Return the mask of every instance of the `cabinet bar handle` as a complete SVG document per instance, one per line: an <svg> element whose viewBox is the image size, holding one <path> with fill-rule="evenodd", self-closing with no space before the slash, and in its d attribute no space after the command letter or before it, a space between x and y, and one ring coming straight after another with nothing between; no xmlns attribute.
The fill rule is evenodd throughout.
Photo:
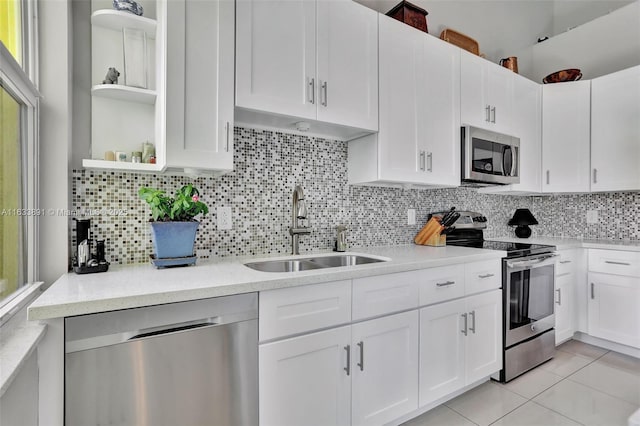
<svg viewBox="0 0 640 426"><path fill-rule="evenodd" d="M594 184L597 183L597 170L595 167L593 170L593 182Z"/></svg>
<svg viewBox="0 0 640 426"><path fill-rule="evenodd" d="M425 171L426 167L426 159L425 155L426 155L425 151L420 151L419 157L420 163L420 167L419 165L420 170Z"/></svg>
<svg viewBox="0 0 640 426"><path fill-rule="evenodd" d="M363 371L364 367L364 342L362 341L356 344L360 347L360 362L356 365L358 365L361 371Z"/></svg>
<svg viewBox="0 0 640 426"><path fill-rule="evenodd" d="M328 91L327 84L329 84L325 81L321 83L321 86L322 92L324 95L323 99L321 101L322 105L326 107L328 102L327 93L327 89Z"/></svg>
<svg viewBox="0 0 640 426"><path fill-rule="evenodd" d="M566 264L571 263L571 260L561 260L560 263L562 264Z"/></svg>
<svg viewBox="0 0 640 426"><path fill-rule="evenodd" d="M550 172L548 169L546 172L546 184L549 185L550 183Z"/></svg>
<svg viewBox="0 0 640 426"><path fill-rule="evenodd" d="M475 310L469 313L469 315L471 318L471 325L469 328L469 330L473 332L474 335L476 332L476 327L475 314Z"/></svg>
<svg viewBox="0 0 640 426"><path fill-rule="evenodd" d="M428 164L427 170L430 172L432 172L433 166L433 153L429 152L427 155L427 160L428 160L427 164Z"/></svg>
<svg viewBox="0 0 640 426"><path fill-rule="evenodd" d="M557 305L561 305L561 289L556 289L557 295L558 293L558 298L556 302Z"/></svg>
<svg viewBox="0 0 640 426"><path fill-rule="evenodd" d="M461 331L466 337L467 335L468 322L467 319L467 313L465 313L461 315L463 317L464 321L464 327Z"/></svg>
<svg viewBox="0 0 640 426"><path fill-rule="evenodd" d="M344 347L344 348L347 354L346 362L346 366L344 369L346 373L347 376L350 376L351 366L351 354L350 345L348 345Z"/></svg>
<svg viewBox="0 0 640 426"><path fill-rule="evenodd" d="M595 297L594 287L594 283L591 283L591 299L594 299Z"/></svg>
<svg viewBox="0 0 640 426"><path fill-rule="evenodd" d="M486 122L490 122L490 105L486 105L485 109L486 115L485 120Z"/></svg>
<svg viewBox="0 0 640 426"><path fill-rule="evenodd" d="M455 281L445 281L447 282L440 283L436 283L436 286L440 287L447 286L455 284Z"/></svg>
<svg viewBox="0 0 640 426"><path fill-rule="evenodd" d="M309 97L309 102L312 104L316 103L315 102L315 79L313 78L308 78L308 91L310 92Z"/></svg>
<svg viewBox="0 0 640 426"><path fill-rule="evenodd" d="M494 105L491 109L491 111L493 115L493 117L491 121L492 123L496 123L496 108Z"/></svg>
<svg viewBox="0 0 640 426"><path fill-rule="evenodd" d="M605 263L610 264L626 266L630 266L632 264L625 262L607 261L605 261Z"/></svg>
<svg viewBox="0 0 640 426"><path fill-rule="evenodd" d="M230 125L228 121L226 124L226 152L229 152L229 129Z"/></svg>
<svg viewBox="0 0 640 426"><path fill-rule="evenodd" d="M479 275L477 276L481 279L490 278L488 277L492 277L496 274L488 273L490 274Z"/></svg>

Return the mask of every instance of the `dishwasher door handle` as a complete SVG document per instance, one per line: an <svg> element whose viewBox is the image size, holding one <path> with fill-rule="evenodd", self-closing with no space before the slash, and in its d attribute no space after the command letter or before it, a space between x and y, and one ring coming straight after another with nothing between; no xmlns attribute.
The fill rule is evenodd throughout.
<svg viewBox="0 0 640 426"><path fill-rule="evenodd" d="M128 338L127 341L131 341L149 337L158 336L171 333L217 325L220 325L220 317L215 317L202 320L192 321L178 324L174 324L164 327L160 327L143 330L139 330L138 334Z"/></svg>
<svg viewBox="0 0 640 426"><path fill-rule="evenodd" d="M176 323L150 328L132 329L111 334L101 335L75 340L70 340L65 342L65 353L70 353L103 347L126 342L131 342L145 338L161 336L163 335L207 327L214 327L237 322L255 319L257 316L255 311L249 310L250 311L239 312L214 316L183 322Z"/></svg>

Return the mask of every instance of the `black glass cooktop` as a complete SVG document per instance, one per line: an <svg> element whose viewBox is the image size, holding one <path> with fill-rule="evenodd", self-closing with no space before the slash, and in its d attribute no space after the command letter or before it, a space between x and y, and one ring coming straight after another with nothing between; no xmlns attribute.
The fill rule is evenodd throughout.
<svg viewBox="0 0 640 426"><path fill-rule="evenodd" d="M508 242L485 240L478 241L466 240L467 241L446 242L450 245L454 245L477 248L481 248L493 250L501 250L507 252L507 258L511 258L520 257L537 254L548 253L555 250L555 246L525 243L515 242Z"/></svg>

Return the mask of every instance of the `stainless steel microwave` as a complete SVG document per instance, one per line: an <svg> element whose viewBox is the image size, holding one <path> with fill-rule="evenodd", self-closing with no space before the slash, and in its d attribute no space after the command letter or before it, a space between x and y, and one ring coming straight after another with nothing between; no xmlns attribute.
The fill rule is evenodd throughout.
<svg viewBox="0 0 640 426"><path fill-rule="evenodd" d="M468 186L482 186L520 183L520 143L519 138L469 126L462 126L461 131L461 145L462 160L461 164L462 184Z"/></svg>

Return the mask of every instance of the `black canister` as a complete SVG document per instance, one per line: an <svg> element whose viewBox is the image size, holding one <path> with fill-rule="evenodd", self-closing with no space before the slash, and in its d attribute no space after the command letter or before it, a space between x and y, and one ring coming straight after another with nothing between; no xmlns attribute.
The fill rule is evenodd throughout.
<svg viewBox="0 0 640 426"><path fill-rule="evenodd" d="M96 245L96 260L99 262L103 262L106 260L105 257L105 241L103 240L97 240Z"/></svg>

